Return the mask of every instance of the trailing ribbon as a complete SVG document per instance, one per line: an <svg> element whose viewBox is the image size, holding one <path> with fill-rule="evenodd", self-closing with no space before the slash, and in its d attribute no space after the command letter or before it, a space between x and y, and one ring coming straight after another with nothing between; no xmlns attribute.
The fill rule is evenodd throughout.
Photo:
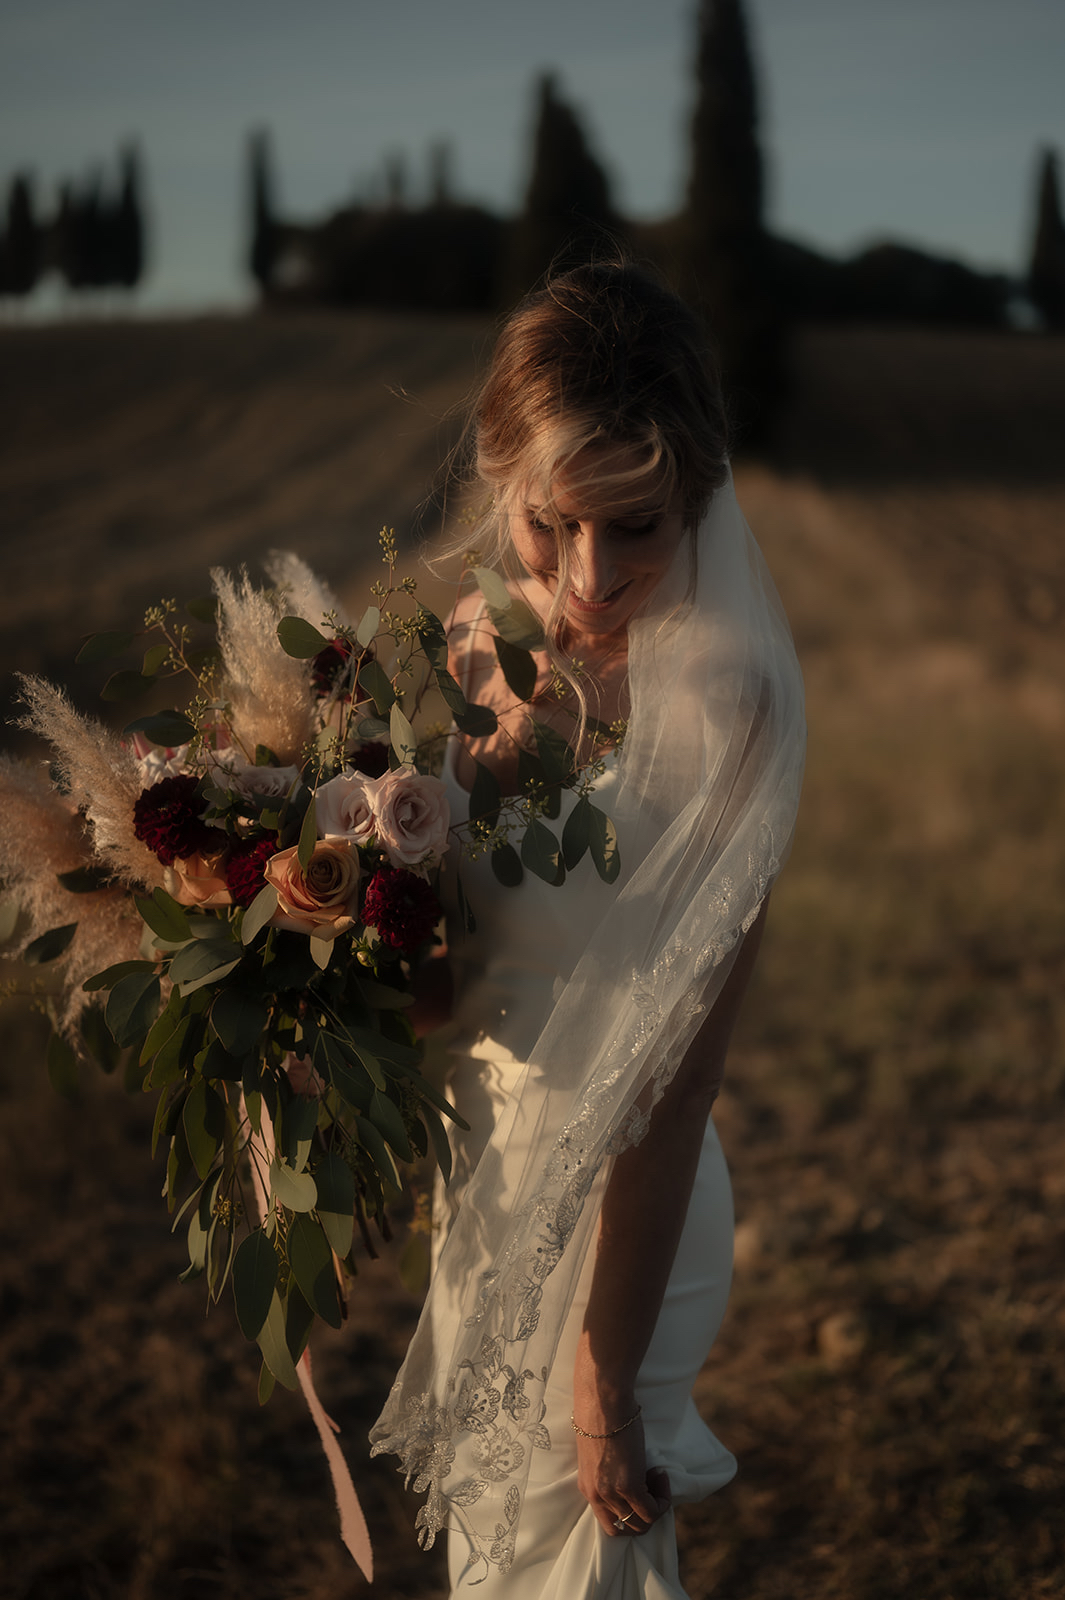
<svg viewBox="0 0 1065 1600"><path fill-rule="evenodd" d="M310 1350L306 1349L296 1366L297 1376L311 1416L315 1424L330 1471L339 1518L342 1541L367 1581L373 1582L373 1554L367 1523L345 1459L336 1438L341 1429L324 1410L313 1383ZM260 1174L255 1174L253 1168L253 1184L260 1221L265 1223L269 1205L269 1192ZM273 1161L275 1144L272 1122L264 1106L261 1118L261 1133L268 1160Z"/></svg>

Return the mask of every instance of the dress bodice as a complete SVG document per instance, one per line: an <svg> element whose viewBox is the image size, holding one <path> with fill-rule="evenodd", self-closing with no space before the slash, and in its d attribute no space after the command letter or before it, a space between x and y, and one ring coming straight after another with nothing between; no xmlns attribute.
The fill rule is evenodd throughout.
<svg viewBox="0 0 1065 1600"><path fill-rule="evenodd" d="M517 887L503 886L495 876L488 853L470 859L454 844L448 855L442 884L448 916L450 950L455 977L454 1052L498 1060L502 1053L526 1060L555 999L556 985L570 976L591 932L609 906L614 890L602 883L587 855L562 886L551 886L527 870ZM454 742L449 740L443 773L453 822L467 819L469 796L458 781L454 764ZM616 753L610 752L595 786L596 798L608 810L616 779ZM462 929L455 879L461 878L463 893L477 925L471 934ZM558 838L577 797L572 791L562 791L560 818L548 824Z"/></svg>

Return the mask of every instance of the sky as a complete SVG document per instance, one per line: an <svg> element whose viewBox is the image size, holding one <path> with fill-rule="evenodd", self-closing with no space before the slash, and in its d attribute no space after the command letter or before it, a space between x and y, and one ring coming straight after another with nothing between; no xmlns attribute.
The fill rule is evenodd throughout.
<svg viewBox="0 0 1065 1600"><path fill-rule="evenodd" d="M518 209L527 175L535 77L555 69L561 93L579 108L591 145L608 169L621 212L646 219L668 215L682 200L693 89L694 0L5 0L0 0L0 193L20 169L33 173L40 211L50 212L59 180L113 167L121 142L136 137L143 152L153 268L141 296L146 309L201 310L246 304L251 291L242 267L245 148L249 130L266 124L273 133L281 212L299 220L380 191L386 160L401 153L409 168L411 201L421 199L431 144L450 141L456 193L506 213ZM758 74L769 224L776 231L837 255L889 237L998 270L1022 271L1031 240L1037 148L1048 143L1065 156L1065 3L1047 0L747 0L746 10Z"/></svg>

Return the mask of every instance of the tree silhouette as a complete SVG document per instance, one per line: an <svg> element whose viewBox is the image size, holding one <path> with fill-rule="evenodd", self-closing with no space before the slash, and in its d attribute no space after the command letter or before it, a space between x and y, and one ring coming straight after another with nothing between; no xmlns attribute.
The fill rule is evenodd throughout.
<svg viewBox="0 0 1065 1600"><path fill-rule="evenodd" d="M280 243L274 201L273 161L268 130L260 129L251 135L249 147L251 232L248 262L251 274L264 292L270 292Z"/></svg>
<svg viewBox="0 0 1065 1600"><path fill-rule="evenodd" d="M741 0L701 0L697 22L696 74L697 94L692 124L691 163L682 240L682 279L688 297L706 313L722 364L726 385L749 433L765 430L781 383L782 323L775 304L772 247L763 227L763 171L759 139L756 80Z"/></svg>
<svg viewBox="0 0 1065 1600"><path fill-rule="evenodd" d="M131 289L137 286L143 274L145 259L145 227L141 197L142 180L139 152L135 145L130 144L123 149L120 159L121 174L119 198L113 222L115 237L115 275L119 285Z"/></svg>
<svg viewBox="0 0 1065 1600"><path fill-rule="evenodd" d="M18 174L12 179L7 204L5 246L3 253L3 270L0 291L21 296L28 294L37 282L41 264L41 235L35 219L30 181L26 174Z"/></svg>
<svg viewBox="0 0 1065 1600"><path fill-rule="evenodd" d="M1040 154L1036 222L1028 278L1031 298L1041 313L1048 328L1056 330L1065 328L1065 223L1063 219L1058 176L1058 160L1055 152L1046 147Z"/></svg>
<svg viewBox="0 0 1065 1600"><path fill-rule="evenodd" d="M589 258L603 242L604 234L618 231L619 219L613 208L606 172L591 151L576 113L559 98L555 75L547 72L538 80L538 105L531 174L522 213L513 226L506 298L513 299L528 291L550 266L559 270Z"/></svg>

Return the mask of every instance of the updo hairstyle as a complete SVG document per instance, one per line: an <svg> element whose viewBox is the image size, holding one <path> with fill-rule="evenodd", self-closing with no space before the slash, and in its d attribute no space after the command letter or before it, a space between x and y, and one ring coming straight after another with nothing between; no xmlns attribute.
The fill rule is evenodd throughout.
<svg viewBox="0 0 1065 1600"><path fill-rule="evenodd" d="M638 462L631 472L611 478L611 490L655 474L664 500L683 512L686 526L694 530L727 472L727 426L717 370L703 326L689 308L645 269L617 261L584 265L553 278L526 298L504 325L474 411L474 474L493 495L488 521L497 523L496 552L505 555L510 511L523 500L550 516L554 483L574 459L590 446L622 447L635 453Z"/></svg>
<svg viewBox="0 0 1065 1600"><path fill-rule="evenodd" d="M575 669L564 648L565 591L570 571L569 540L553 506L556 485L574 460L589 448L621 449L634 464L595 474L595 486L618 497L651 478L663 510L681 510L694 554L694 532L715 493L727 478L728 429L717 369L705 330L693 312L649 271L623 261L601 261L560 273L526 298L503 325L487 376L472 407L468 480L482 507L463 543L476 545L483 564L499 566L515 579L526 575L511 542L511 512L530 504L545 522L554 522L559 581L544 625L549 659L577 696L581 737L590 713L587 678Z"/></svg>

